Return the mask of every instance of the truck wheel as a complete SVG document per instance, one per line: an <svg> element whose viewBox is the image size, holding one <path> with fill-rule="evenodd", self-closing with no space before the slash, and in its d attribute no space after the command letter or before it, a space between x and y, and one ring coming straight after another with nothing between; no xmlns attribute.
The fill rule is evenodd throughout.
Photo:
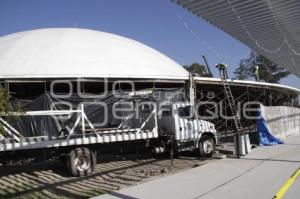
<svg viewBox="0 0 300 199"><path fill-rule="evenodd" d="M198 151L200 156L203 157L212 157L214 153L215 149L215 141L212 137L207 135L203 135L200 140L199 142Z"/></svg>
<svg viewBox="0 0 300 199"><path fill-rule="evenodd" d="M73 175L79 177L87 176L91 174L95 168L96 164L96 158L95 153L87 148L75 148L67 155L66 159L66 163L68 171Z"/></svg>

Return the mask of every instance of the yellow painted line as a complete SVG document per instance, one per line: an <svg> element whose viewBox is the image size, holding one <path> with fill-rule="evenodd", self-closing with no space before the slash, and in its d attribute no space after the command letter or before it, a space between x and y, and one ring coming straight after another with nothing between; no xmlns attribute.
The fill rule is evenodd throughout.
<svg viewBox="0 0 300 199"><path fill-rule="evenodd" d="M300 166L290 177L285 183L279 190L273 198L274 199L281 199L285 194L291 186L296 180L300 175Z"/></svg>

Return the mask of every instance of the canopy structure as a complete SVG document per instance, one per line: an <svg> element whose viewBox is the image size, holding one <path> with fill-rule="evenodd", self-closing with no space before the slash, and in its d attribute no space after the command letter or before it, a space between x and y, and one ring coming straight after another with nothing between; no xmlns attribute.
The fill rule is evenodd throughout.
<svg viewBox="0 0 300 199"><path fill-rule="evenodd" d="M272 60L276 63L286 68L291 72L300 77L300 69L299 65L300 61L300 1L264 0L219 0L215 1L207 0L172 0L194 14L204 19L256 51Z"/></svg>
<svg viewBox="0 0 300 199"><path fill-rule="evenodd" d="M33 30L11 34L6 36L0 37L0 79L20 79L29 78L33 79L40 78L117 78L168 79L188 79L188 73L184 68L171 59L159 52L141 43L131 39L109 33L86 29L68 28L51 28L49 29L43 29Z"/></svg>
<svg viewBox="0 0 300 199"><path fill-rule="evenodd" d="M262 90L265 89L273 89L278 91L295 93L296 95L300 96L300 90L296 88L284 85L270 83L260 82L249 81L241 80L228 80L230 85L232 86L243 87L248 87L257 88ZM222 86L223 85L222 81L218 78L197 77L196 77L194 79L196 83L210 85L218 85Z"/></svg>

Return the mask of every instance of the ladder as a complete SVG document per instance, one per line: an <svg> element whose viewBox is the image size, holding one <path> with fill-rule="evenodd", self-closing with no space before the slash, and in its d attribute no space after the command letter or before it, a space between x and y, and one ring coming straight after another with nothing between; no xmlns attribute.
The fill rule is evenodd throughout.
<svg viewBox="0 0 300 199"><path fill-rule="evenodd" d="M241 123L241 119L239 114L237 110L237 108L228 80L227 66L224 64L219 64L215 66L219 69L220 74L220 78L223 84L226 97L228 101L229 105L234 121L235 127L236 127L235 142L235 149L236 157L240 159L240 155L244 155L250 152L251 152L251 148L250 144L249 135L246 136ZM242 137L240 137L240 134L242 134ZM240 149L240 145L241 143L241 147ZM241 152L242 154L239 153Z"/></svg>
<svg viewBox="0 0 300 199"><path fill-rule="evenodd" d="M230 86L228 82L228 77L227 68L224 64L223 67L219 66L221 64L218 64L217 67L219 69L220 77L221 80L223 84L226 97L228 101L229 105L234 121L235 126L238 134L243 130L241 122L240 116L237 111L237 109L234 98L232 94L232 92Z"/></svg>

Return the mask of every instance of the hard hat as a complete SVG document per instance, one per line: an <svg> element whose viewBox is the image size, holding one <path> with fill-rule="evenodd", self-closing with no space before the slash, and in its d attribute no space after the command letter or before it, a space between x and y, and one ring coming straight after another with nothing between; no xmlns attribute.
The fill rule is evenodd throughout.
<svg viewBox="0 0 300 199"><path fill-rule="evenodd" d="M215 67L223 67L221 66L225 67L228 67L227 64L223 63L219 63L215 65L217 66Z"/></svg>

